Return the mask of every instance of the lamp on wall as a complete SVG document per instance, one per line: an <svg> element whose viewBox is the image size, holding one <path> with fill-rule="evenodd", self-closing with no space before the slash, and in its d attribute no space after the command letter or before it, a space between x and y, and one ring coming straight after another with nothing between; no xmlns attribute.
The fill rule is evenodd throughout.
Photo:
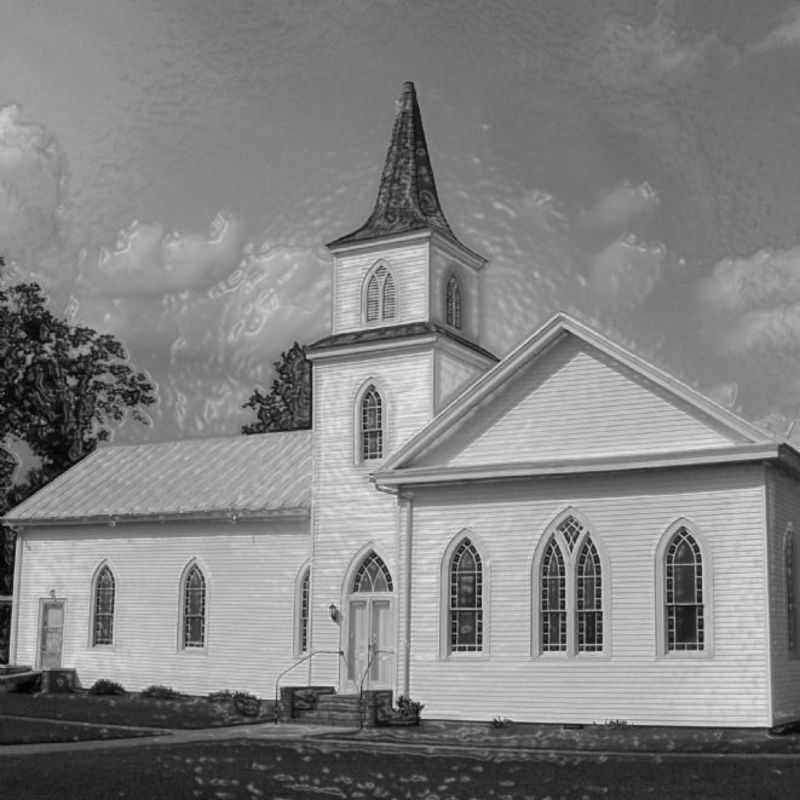
<svg viewBox="0 0 800 800"><path fill-rule="evenodd" d="M340 613L335 603L331 603L328 608L330 617L334 623L339 621Z"/></svg>

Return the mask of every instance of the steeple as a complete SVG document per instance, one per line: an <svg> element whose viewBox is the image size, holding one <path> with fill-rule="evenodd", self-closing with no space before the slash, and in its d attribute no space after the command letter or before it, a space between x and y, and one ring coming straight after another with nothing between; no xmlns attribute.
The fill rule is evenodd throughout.
<svg viewBox="0 0 800 800"><path fill-rule="evenodd" d="M365 223L355 231L330 243L329 247L357 243L392 235L427 229L436 231L453 241L457 241L443 213L438 196L414 85L406 81L399 101L390 142L373 211Z"/></svg>

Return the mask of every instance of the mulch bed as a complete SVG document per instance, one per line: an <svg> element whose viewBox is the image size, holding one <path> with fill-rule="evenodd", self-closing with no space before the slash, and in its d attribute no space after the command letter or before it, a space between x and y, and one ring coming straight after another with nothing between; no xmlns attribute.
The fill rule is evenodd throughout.
<svg viewBox="0 0 800 800"><path fill-rule="evenodd" d="M245 716L237 711L232 699L211 701L204 697L182 697L174 699L159 699L143 697L135 693L124 695L90 695L85 693L59 694L38 693L32 694L10 692L0 694L0 714L100 724L179 729L194 729L273 721L274 701L261 701L258 716Z"/></svg>

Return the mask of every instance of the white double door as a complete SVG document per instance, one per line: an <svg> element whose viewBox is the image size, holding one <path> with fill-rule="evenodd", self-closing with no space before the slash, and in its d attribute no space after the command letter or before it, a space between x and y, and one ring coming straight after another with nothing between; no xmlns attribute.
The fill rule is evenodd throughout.
<svg viewBox="0 0 800 800"><path fill-rule="evenodd" d="M347 676L349 686L354 686L355 690L392 688L394 675L395 654L394 649L394 620L391 593L362 594L351 596L349 603L348 627Z"/></svg>

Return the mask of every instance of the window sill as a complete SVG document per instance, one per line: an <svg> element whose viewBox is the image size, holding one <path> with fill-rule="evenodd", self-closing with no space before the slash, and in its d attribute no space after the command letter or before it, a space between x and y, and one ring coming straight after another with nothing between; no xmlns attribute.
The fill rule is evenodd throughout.
<svg viewBox="0 0 800 800"><path fill-rule="evenodd" d="M199 647L183 646L178 649L178 654L197 655L208 655L208 646Z"/></svg>
<svg viewBox="0 0 800 800"><path fill-rule="evenodd" d="M440 657L440 661L464 661L468 662L473 661L487 661L491 660L491 654L485 651L458 651L454 652L449 652L441 656Z"/></svg>

